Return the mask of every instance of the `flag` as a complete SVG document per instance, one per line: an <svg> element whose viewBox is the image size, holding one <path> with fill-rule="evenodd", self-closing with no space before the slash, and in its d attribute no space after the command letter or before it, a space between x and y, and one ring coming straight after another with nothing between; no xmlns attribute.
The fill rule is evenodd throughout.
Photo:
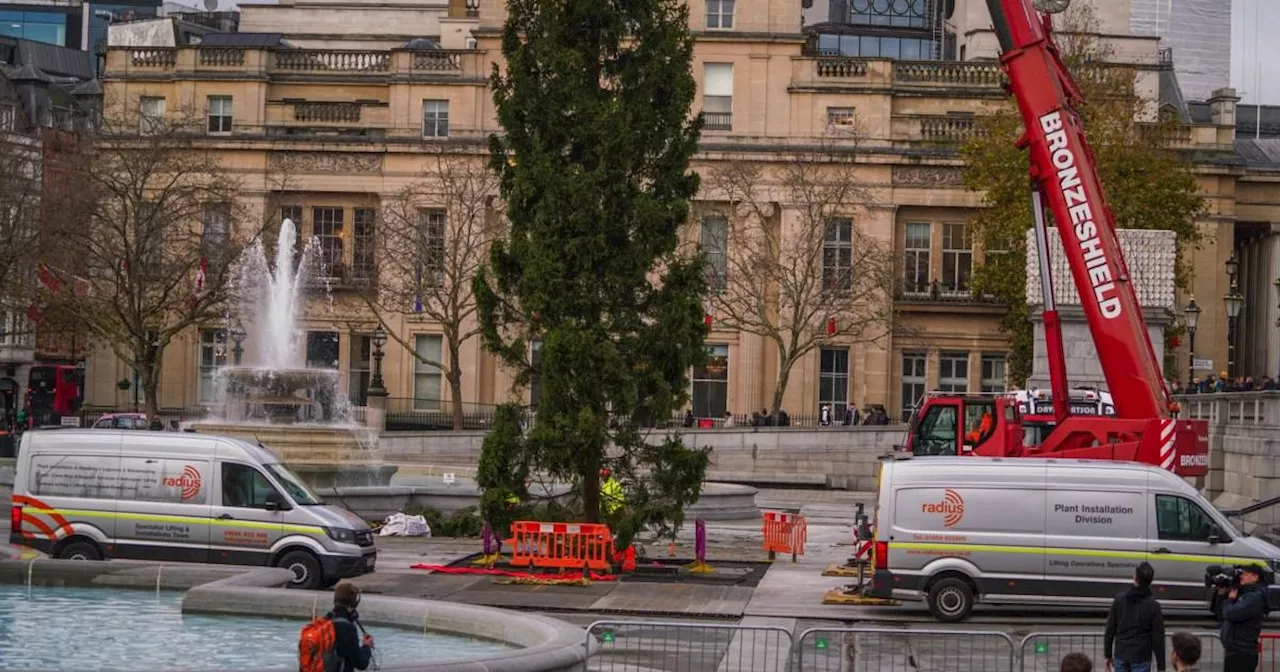
<svg viewBox="0 0 1280 672"><path fill-rule="evenodd" d="M423 305L420 290L422 283L422 269L420 264L415 266L415 293L413 301L413 310L414 314L423 312Z"/></svg>
<svg viewBox="0 0 1280 672"><path fill-rule="evenodd" d="M709 314L704 314L703 322L705 326L711 327L713 323L713 317Z"/></svg>
<svg viewBox="0 0 1280 672"><path fill-rule="evenodd" d="M43 263L39 263L37 271L38 279L41 285L48 291L52 293L60 293L63 288L63 283L53 272L51 268Z"/></svg>
<svg viewBox="0 0 1280 672"><path fill-rule="evenodd" d="M191 310L195 310L198 307L199 301L204 292L207 274L208 265L208 261L205 256L200 259L199 265L195 274L193 289L191 300Z"/></svg>
<svg viewBox="0 0 1280 672"><path fill-rule="evenodd" d="M829 317L827 321L826 328L826 333L828 337L836 335L837 331L837 322L835 317Z"/></svg>

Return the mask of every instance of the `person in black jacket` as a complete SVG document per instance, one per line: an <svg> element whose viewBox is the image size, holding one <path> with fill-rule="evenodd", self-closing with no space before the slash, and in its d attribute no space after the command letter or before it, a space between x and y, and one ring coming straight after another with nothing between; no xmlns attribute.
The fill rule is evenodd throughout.
<svg viewBox="0 0 1280 672"><path fill-rule="evenodd" d="M1117 672L1150 672L1151 662L1154 655L1157 670L1163 672L1166 668L1164 627L1161 607L1153 597L1150 587L1154 577L1154 569L1148 562L1138 564L1135 573L1134 586L1115 598L1110 609L1104 635L1104 654L1107 669Z"/></svg>
<svg viewBox="0 0 1280 672"><path fill-rule="evenodd" d="M1219 637L1224 649L1224 672L1255 672L1259 661L1258 646L1264 619L1269 609L1266 586L1259 582L1263 572L1257 566L1245 566L1241 568L1240 586L1219 589L1217 598L1213 602L1214 613L1221 622Z"/></svg>
<svg viewBox="0 0 1280 672"><path fill-rule="evenodd" d="M337 583L334 592L334 609L325 616L333 622L337 657L342 661L339 672L352 672L356 670L366 670L371 662L374 643L373 637L365 633L362 639L358 627L358 614L356 609L360 601L361 591L356 585L347 581Z"/></svg>

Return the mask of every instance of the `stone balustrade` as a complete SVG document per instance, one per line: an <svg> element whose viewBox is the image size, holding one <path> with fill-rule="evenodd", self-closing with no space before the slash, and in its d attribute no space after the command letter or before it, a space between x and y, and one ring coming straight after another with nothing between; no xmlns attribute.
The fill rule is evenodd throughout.
<svg viewBox="0 0 1280 672"><path fill-rule="evenodd" d="M819 57L815 63L815 71L818 78L839 78L862 77L868 75L868 64L866 60L852 57Z"/></svg>
<svg viewBox="0 0 1280 672"><path fill-rule="evenodd" d="M954 85L988 87L998 87L1006 81L1005 75L998 64L988 62L894 61L894 81L921 84Z"/></svg>
<svg viewBox="0 0 1280 672"><path fill-rule="evenodd" d="M299 49L276 51L274 55L274 69L282 71L301 72L385 73L391 70L391 53L384 51L364 51Z"/></svg>
<svg viewBox="0 0 1280 672"><path fill-rule="evenodd" d="M198 64L206 67L239 67L245 65L245 50L241 48L227 48L212 47L208 48L199 48Z"/></svg>
<svg viewBox="0 0 1280 672"><path fill-rule="evenodd" d="M1181 417L1206 420L1209 425L1210 471L1202 486L1205 492L1221 509L1238 509L1254 503L1280 497L1280 391L1259 392L1197 394L1180 396ZM1280 507L1273 507L1250 517L1250 526L1273 526L1280 522Z"/></svg>
<svg viewBox="0 0 1280 672"><path fill-rule="evenodd" d="M173 68L176 63L177 50L172 48L144 48L142 49L131 49L129 55L132 66L138 68L155 68L166 69Z"/></svg>
<svg viewBox="0 0 1280 672"><path fill-rule="evenodd" d="M962 142L981 135L982 128L977 124L975 118L971 116L941 115L919 117L920 135L923 140L939 142Z"/></svg>
<svg viewBox="0 0 1280 672"><path fill-rule="evenodd" d="M356 123L360 121L362 105L358 103L336 102L305 102L294 104L294 120L302 122L345 123Z"/></svg>
<svg viewBox="0 0 1280 672"><path fill-rule="evenodd" d="M114 47L107 51L107 72L112 75L127 76L140 70L185 73L238 71L247 73L286 76L336 75L346 77L385 78L395 74L422 77L474 75L480 77L487 75L483 60L483 50L432 50L422 51L400 50L280 49L232 47L202 47L198 46L167 48Z"/></svg>

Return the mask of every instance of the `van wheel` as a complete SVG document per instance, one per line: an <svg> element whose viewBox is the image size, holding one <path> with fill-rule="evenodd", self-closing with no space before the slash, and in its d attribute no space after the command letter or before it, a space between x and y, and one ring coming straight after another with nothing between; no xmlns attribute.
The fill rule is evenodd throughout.
<svg viewBox="0 0 1280 672"><path fill-rule="evenodd" d="M101 560L102 556L98 549L94 544L83 541L77 541L63 546L58 552L56 558L66 560L74 560L97 561Z"/></svg>
<svg viewBox="0 0 1280 672"><path fill-rule="evenodd" d="M959 622L965 620L971 613L974 603L974 592L969 583L962 579L951 577L947 577L934 582L928 592L928 605L933 616L941 622Z"/></svg>
<svg viewBox="0 0 1280 672"><path fill-rule="evenodd" d="M319 588L323 583L322 569L317 559L310 553L306 551L292 551L281 557L276 566L287 569L294 573L294 579L288 584L289 588L312 590Z"/></svg>

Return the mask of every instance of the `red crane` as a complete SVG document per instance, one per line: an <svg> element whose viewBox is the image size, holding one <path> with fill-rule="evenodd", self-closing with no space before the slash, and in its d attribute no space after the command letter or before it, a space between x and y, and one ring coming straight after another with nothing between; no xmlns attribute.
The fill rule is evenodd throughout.
<svg viewBox="0 0 1280 672"><path fill-rule="evenodd" d="M1076 108L1083 101L1080 90L1064 66L1051 36L1052 19L1037 10L1060 11L1069 3L1064 0L986 0L1001 49L1001 61L1024 122L1024 135L1017 145L1030 151L1033 214L1035 218L1044 302L1044 322L1056 426L1039 445L1026 445L1015 400L1004 397L929 395L913 417L906 449L916 454L1078 458L1138 461L1160 466L1182 476L1204 476L1208 470L1208 429L1206 421L1176 419L1178 408L1165 385L1130 278L1090 148ZM1053 296L1043 202L1050 206L1115 408L1115 417L1071 416L1068 412L1069 395L1061 332Z"/></svg>

